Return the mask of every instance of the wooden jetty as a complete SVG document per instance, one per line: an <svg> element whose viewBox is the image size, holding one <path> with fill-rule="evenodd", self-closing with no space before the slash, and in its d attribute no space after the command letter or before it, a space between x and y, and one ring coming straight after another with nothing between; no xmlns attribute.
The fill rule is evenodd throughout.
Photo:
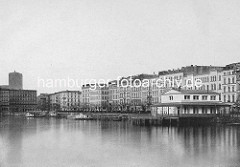
<svg viewBox="0 0 240 167"><path fill-rule="evenodd" d="M131 121L133 125L147 126L150 125L164 125L162 126L169 125L207 125L215 122L216 120L216 115L214 114L208 114L204 115L202 114L196 115L191 114L187 115L181 115L177 116L173 115L169 115L157 117L151 116L142 116L140 115L136 117L131 117L130 120Z"/></svg>

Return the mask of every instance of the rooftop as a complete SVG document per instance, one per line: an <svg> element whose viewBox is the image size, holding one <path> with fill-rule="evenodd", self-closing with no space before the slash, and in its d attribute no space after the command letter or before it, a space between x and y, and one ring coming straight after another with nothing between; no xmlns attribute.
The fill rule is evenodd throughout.
<svg viewBox="0 0 240 167"><path fill-rule="evenodd" d="M169 90L170 91L165 92L165 94L171 91L172 90L178 91L179 92L183 94L219 94L219 93L211 91L203 90L189 90L179 89L173 88Z"/></svg>
<svg viewBox="0 0 240 167"><path fill-rule="evenodd" d="M198 102L182 102L166 103L161 103L152 105L153 107L157 107L172 106L179 106L183 105L188 106L231 106L231 104L220 102L214 102L208 101L202 102L196 101Z"/></svg>

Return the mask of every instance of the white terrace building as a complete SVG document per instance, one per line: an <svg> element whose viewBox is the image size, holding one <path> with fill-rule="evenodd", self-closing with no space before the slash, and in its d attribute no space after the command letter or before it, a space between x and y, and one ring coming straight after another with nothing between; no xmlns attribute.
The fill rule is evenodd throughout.
<svg viewBox="0 0 240 167"><path fill-rule="evenodd" d="M199 90L188 90L172 89L162 95L162 102L158 104L152 106L152 114L155 116L186 116L188 115L193 116L214 115L227 112L226 108L228 108L228 104L222 103L219 99L221 94L214 92Z"/></svg>

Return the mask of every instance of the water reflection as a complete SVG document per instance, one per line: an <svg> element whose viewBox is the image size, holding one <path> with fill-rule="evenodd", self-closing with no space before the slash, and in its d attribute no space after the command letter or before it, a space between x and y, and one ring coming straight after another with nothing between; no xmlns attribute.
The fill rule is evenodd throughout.
<svg viewBox="0 0 240 167"><path fill-rule="evenodd" d="M240 162L240 134L239 127L226 126L206 127L143 127L133 126L126 122L111 122L89 121L78 121L63 119L46 119L42 118L36 119L29 119L18 117L5 117L0 119L0 132L1 136L0 141L0 166L105 166L185 166L239 166Z"/></svg>

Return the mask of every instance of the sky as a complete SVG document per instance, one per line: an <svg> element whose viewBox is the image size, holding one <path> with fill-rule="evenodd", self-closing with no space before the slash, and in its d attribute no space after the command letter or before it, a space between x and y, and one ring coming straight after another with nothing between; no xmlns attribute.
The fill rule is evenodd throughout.
<svg viewBox="0 0 240 167"><path fill-rule="evenodd" d="M240 0L234 0L39 0L0 0L0 85L8 85L8 73L15 70L23 74L24 89L36 89L40 93L49 93L68 89L60 87L47 88L39 85L39 78L45 81L50 80L71 78L76 80L95 79L115 79L119 76L126 76L144 73L152 74L159 71L178 68L189 65L212 65L221 66L240 61ZM80 89L77 87L69 89Z"/></svg>

